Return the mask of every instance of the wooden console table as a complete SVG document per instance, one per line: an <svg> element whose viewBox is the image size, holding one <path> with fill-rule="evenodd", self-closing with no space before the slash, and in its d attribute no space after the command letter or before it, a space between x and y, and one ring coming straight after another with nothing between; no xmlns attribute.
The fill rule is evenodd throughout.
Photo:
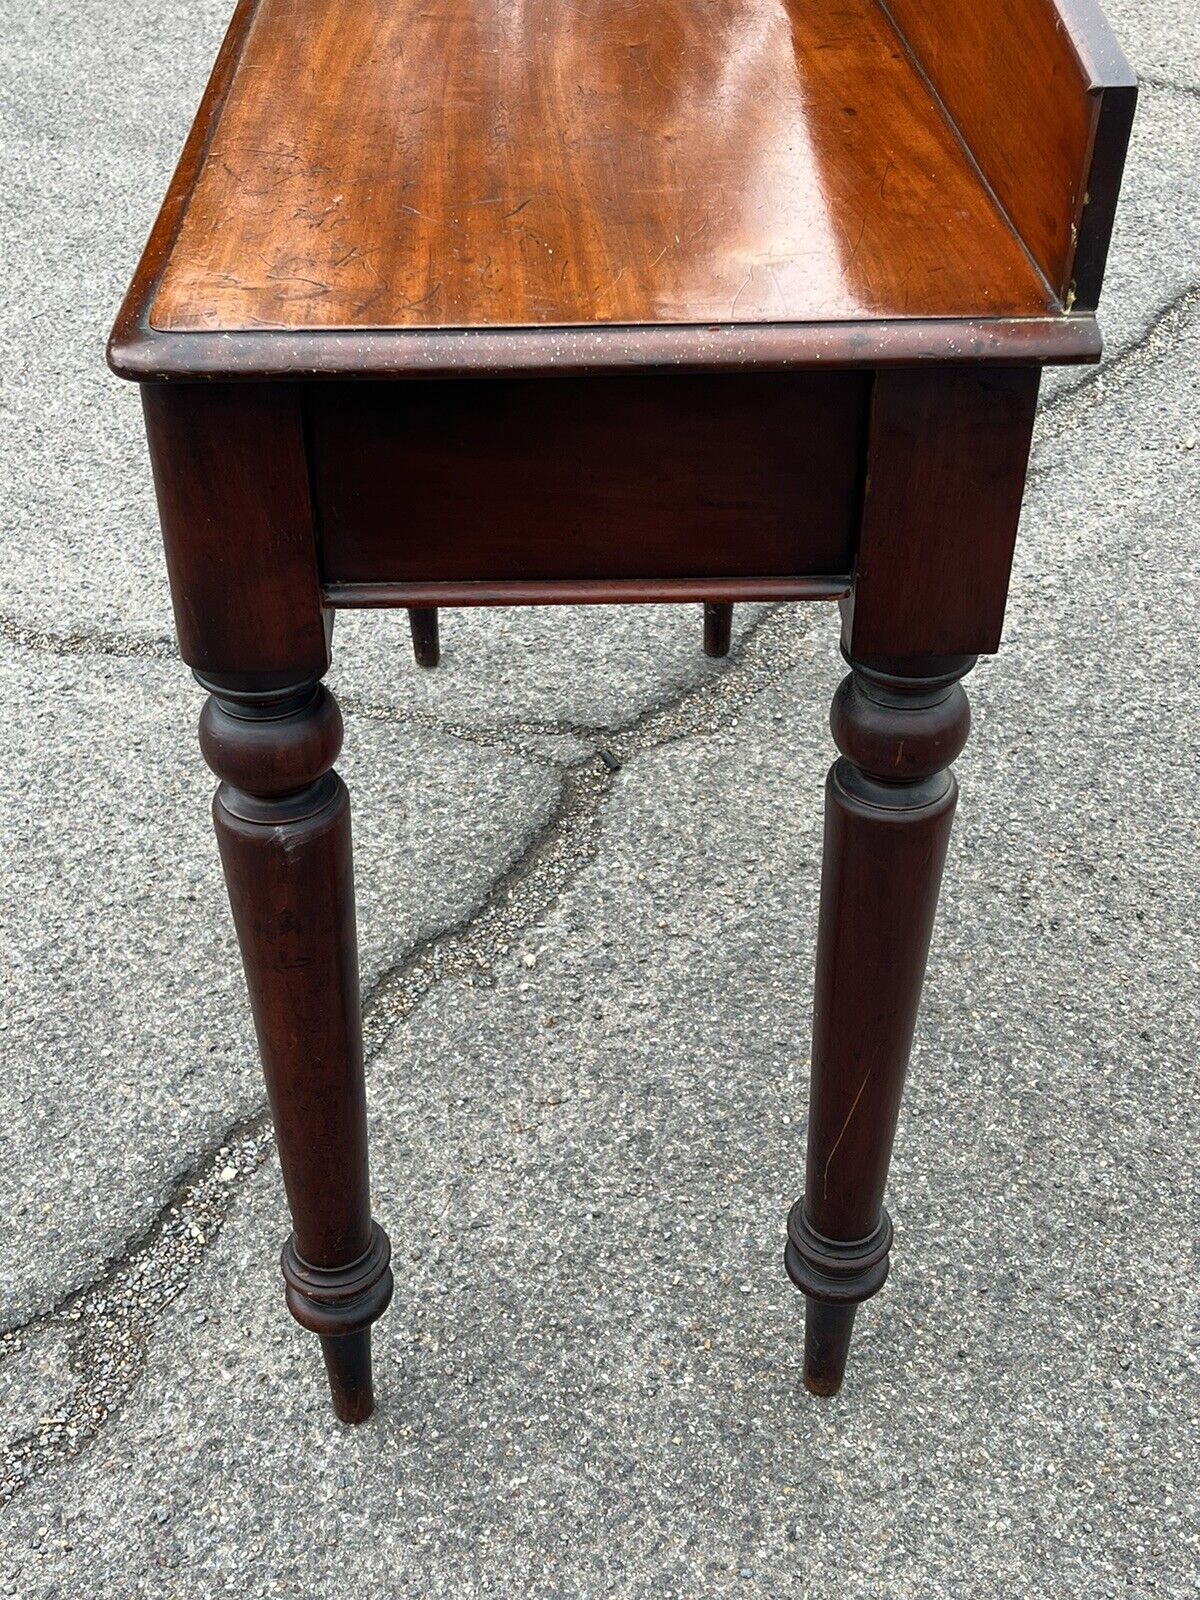
<svg viewBox="0 0 1200 1600"><path fill-rule="evenodd" d="M825 1395L841 1384L856 1306L883 1286L892 1234L882 1196L957 790L950 768L969 731L963 675L999 642L1042 366L1099 359L1096 308L1136 95L1135 82L1091 0L887 0L583 0L242 0L109 346L113 370L140 383L182 655L208 693L199 736L217 777L216 830L245 965L294 1230L282 1257L288 1306L321 1339L338 1416L356 1422L371 1413L370 1328L393 1293L387 1238L370 1213L348 794L333 768L343 728L324 676L336 608L409 607L418 661L437 663L437 607L631 601L704 603L706 649L724 651L735 601L841 599L848 676L835 696L817 963L806 1193L789 1215L786 1267L807 1300L805 1383Z"/></svg>

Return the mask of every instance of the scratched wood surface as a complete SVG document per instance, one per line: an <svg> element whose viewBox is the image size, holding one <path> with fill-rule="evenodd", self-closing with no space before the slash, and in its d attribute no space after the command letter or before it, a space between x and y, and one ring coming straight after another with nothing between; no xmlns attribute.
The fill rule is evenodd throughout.
<svg viewBox="0 0 1200 1600"><path fill-rule="evenodd" d="M261 0L150 315L156 329L311 329L811 321L903 317L1038 316L1055 305L875 0L356 0Z"/></svg>

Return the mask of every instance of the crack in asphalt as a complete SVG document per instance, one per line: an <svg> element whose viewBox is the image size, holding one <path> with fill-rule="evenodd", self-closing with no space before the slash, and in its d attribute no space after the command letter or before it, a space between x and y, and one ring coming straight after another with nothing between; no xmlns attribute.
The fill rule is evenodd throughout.
<svg viewBox="0 0 1200 1600"><path fill-rule="evenodd" d="M581 756L556 758L543 749L517 744L517 740L559 738L577 740L590 747L610 748L618 744L627 749L630 737L698 697L726 681L731 667L747 649L753 650L760 627L783 608L783 603L772 603L737 642L721 673L692 684L670 690L646 704L623 723L610 724L581 722L568 719L525 719L478 725L448 721L428 712L408 710L342 693L337 698L348 716L427 731L491 749L524 756L559 768L577 764Z"/></svg>
<svg viewBox="0 0 1200 1600"><path fill-rule="evenodd" d="M72 1291L59 1304L0 1334L0 1366L36 1354L35 1344L51 1351L60 1340L65 1346L65 1368L75 1382L55 1396L52 1409L41 1416L33 1429L6 1441L0 1453L0 1506L57 1463L76 1457L127 1399L144 1369L148 1340L156 1319L180 1293L221 1228L236 1188L261 1166L273 1145L267 1115L261 1110L224 1131L219 1144L207 1151L175 1185L169 1202L104 1267L97 1279Z"/></svg>
<svg viewBox="0 0 1200 1600"><path fill-rule="evenodd" d="M481 748L522 757L541 764L560 768L573 764L569 756L557 757L547 753L544 747L524 743L528 739L575 738L593 745L611 738L617 730L601 724L591 725L551 719L525 719L491 724L473 725L440 718L432 712L402 708L339 691L335 697L347 718L386 724L446 737ZM678 692L689 693L698 686L693 684Z"/></svg>
<svg viewBox="0 0 1200 1600"><path fill-rule="evenodd" d="M1156 90L1180 94L1191 97L1200 98L1200 85L1178 82L1166 77L1152 74L1139 74L1139 84Z"/></svg>
<svg viewBox="0 0 1200 1600"><path fill-rule="evenodd" d="M118 659L179 660L179 653L174 641L164 636L146 636L116 631L86 630L59 632L24 623L13 617L0 615L0 642L22 649L68 658L95 655Z"/></svg>
<svg viewBox="0 0 1200 1600"><path fill-rule="evenodd" d="M1064 434L1086 424L1097 408L1120 393L1141 376L1147 367L1162 359L1200 306L1200 284L1184 286L1169 302L1157 309L1136 342L1093 371L1085 380L1045 400L1039 407L1029 479L1033 483L1054 464L1054 457L1045 455L1046 447Z"/></svg>
<svg viewBox="0 0 1200 1600"><path fill-rule="evenodd" d="M604 730L607 748L563 768L561 790L553 812L465 918L408 948L364 995L364 1046L369 1063L434 986L450 979L487 987L495 964L543 916L598 853L603 803L626 765L644 753L730 726L750 703L814 653L808 638L813 612L808 608L770 611L747 631L721 676L687 688L671 699L644 709L619 728ZM173 1185L169 1201L87 1284L0 1335L0 1367L63 1339L72 1386L36 1426L0 1449L0 1505L56 1465L76 1458L132 1395L143 1373L155 1325L202 1264L244 1185L269 1157L274 1141L265 1105L224 1131Z"/></svg>

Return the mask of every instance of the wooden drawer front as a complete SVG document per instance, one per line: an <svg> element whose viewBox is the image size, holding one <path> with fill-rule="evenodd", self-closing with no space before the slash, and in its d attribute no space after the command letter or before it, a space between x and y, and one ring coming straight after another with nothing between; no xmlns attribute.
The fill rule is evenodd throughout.
<svg viewBox="0 0 1200 1600"><path fill-rule="evenodd" d="M849 572L860 508L870 375L839 373L319 384L306 390L308 436L323 578L326 584L819 575Z"/></svg>

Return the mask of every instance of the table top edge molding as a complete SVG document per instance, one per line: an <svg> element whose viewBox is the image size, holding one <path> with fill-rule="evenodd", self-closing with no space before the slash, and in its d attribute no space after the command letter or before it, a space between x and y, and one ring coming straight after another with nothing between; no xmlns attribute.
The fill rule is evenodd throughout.
<svg viewBox="0 0 1200 1600"><path fill-rule="evenodd" d="M1095 364L1101 357L1102 343L1094 315L1083 312L1038 318L956 319L820 323L557 327L542 328L329 330L165 333L149 328L141 318L118 324L108 346L109 365L118 376L134 381L285 381L339 379L420 379L653 372L701 372L892 367L937 362L950 364L1043 365Z"/></svg>
<svg viewBox="0 0 1200 1600"><path fill-rule="evenodd" d="M115 375L141 381L135 355L155 338L149 321L153 302L201 170L234 76L243 43L260 0L238 0L216 57L197 114L192 123L166 193L114 323L106 348L108 362Z"/></svg>
<svg viewBox="0 0 1200 1600"><path fill-rule="evenodd" d="M1065 30L1093 90L1138 88L1138 79L1112 27L1097 0L1055 0L1055 5Z"/></svg>

